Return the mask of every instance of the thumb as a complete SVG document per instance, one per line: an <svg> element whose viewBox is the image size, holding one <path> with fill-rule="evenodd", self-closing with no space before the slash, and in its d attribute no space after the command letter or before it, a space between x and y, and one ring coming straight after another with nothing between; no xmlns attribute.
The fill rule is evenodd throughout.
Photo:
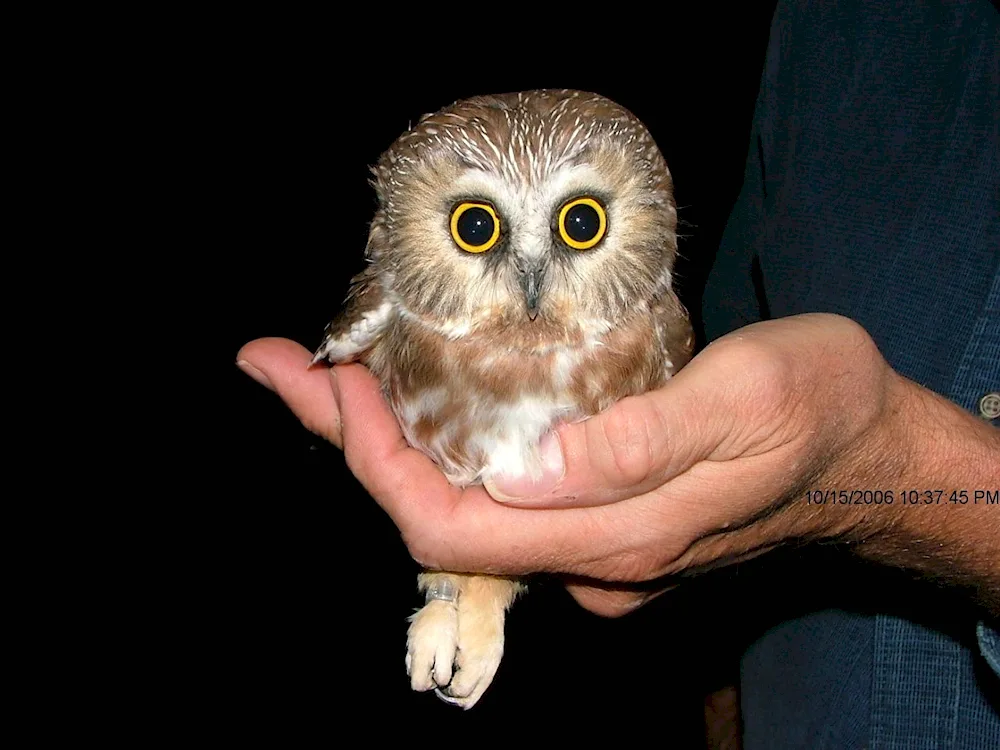
<svg viewBox="0 0 1000 750"><path fill-rule="evenodd" d="M715 390L712 378L700 377L695 360L660 389L620 401L607 410L581 423L562 426L542 439L541 446L545 470L540 478L495 476L484 483L494 500L526 507L574 507L608 504L646 493L712 455L729 431L733 420L730 409L720 408L719 401L727 389Z"/></svg>

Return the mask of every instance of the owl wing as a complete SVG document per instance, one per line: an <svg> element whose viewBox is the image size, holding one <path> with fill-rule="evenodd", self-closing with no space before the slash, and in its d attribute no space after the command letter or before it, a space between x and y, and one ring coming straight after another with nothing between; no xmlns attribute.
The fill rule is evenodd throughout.
<svg viewBox="0 0 1000 750"><path fill-rule="evenodd" d="M372 225L365 254L369 264L364 271L353 278L343 311L326 327L323 340L313 357L313 364L325 359L336 365L353 361L362 353L370 348L387 327L394 314L395 308L384 288L378 258L384 234L381 222L377 221Z"/></svg>
<svg viewBox="0 0 1000 750"><path fill-rule="evenodd" d="M682 368L691 358L695 342L694 334L687 310L672 291L662 299L654 309L656 320L656 332L658 340L670 363L667 367L668 375L672 375Z"/></svg>

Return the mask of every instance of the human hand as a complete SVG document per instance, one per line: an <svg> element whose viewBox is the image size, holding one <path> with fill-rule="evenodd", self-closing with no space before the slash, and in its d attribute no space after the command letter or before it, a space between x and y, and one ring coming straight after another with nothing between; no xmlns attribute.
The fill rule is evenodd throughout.
<svg viewBox="0 0 1000 750"><path fill-rule="evenodd" d="M801 498L804 490L873 470L892 473L894 467L882 465L888 433L895 376L865 331L847 319L831 315L805 315L750 326L712 344L660 390L625 400L598 416L555 431L566 469L531 486L517 480L499 481L489 488L499 503L481 487L453 488L429 458L408 446L372 375L359 365L307 370L310 354L293 342L268 338L248 344L239 355L262 375L310 429L344 448L348 466L397 524L413 557L425 567L502 574L555 572L603 582L600 586L577 583L570 590L584 606L604 614L621 614L650 596L618 588L750 557L790 539L812 539L872 533L870 519L857 509L810 506Z"/></svg>

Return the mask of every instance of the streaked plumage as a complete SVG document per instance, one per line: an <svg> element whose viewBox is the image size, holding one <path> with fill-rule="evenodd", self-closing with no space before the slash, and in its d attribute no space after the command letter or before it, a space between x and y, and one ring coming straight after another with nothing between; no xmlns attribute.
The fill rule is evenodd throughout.
<svg viewBox="0 0 1000 750"><path fill-rule="evenodd" d="M492 475L539 474L538 440L553 424L592 416L622 398L658 387L689 359L693 340L686 312L673 292L671 273L676 252L676 214L669 171L650 134L631 113L603 97L575 91L536 91L464 100L425 117L387 150L374 170L379 206L369 233L366 270L355 278L343 314L329 325L315 360L363 361L379 379L410 443L432 456L453 484L469 485ZM414 689L433 689L466 708L474 704L492 680L503 651L503 614L521 585L503 578L436 573L421 576L421 588L448 578L458 586L458 603L433 600L412 618L406 662ZM466 251L455 232L487 232L498 224L501 232ZM457 224L464 211L472 209L464 225Z"/></svg>

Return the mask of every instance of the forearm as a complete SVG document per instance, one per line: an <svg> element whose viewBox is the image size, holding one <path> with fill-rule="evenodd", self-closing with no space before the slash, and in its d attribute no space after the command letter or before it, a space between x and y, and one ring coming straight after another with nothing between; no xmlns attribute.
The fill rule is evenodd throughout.
<svg viewBox="0 0 1000 750"><path fill-rule="evenodd" d="M1000 617L1000 461L1000 431L943 398L896 374L891 375L885 405L885 412L875 435L834 469L834 481L848 488L883 490L885 500L892 492L892 504L858 506L857 523L848 537L857 541L856 551L865 558L914 571L950 585L966 587L995 617Z"/></svg>

